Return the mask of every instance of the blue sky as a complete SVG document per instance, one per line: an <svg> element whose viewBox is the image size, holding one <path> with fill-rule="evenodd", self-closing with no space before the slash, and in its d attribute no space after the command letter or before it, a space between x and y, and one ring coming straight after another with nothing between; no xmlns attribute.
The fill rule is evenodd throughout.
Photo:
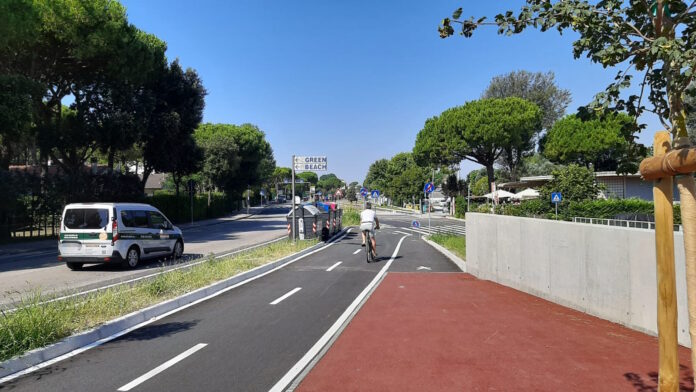
<svg viewBox="0 0 696 392"><path fill-rule="evenodd" d="M614 73L584 59L573 60L571 44L575 34L542 33L532 30L514 37L498 36L494 28L481 28L470 40L459 36L441 40L437 31L438 22L459 6L466 6L464 15L492 16L507 9L516 9L523 1L485 2L439 0L341 1L199 0L194 3L170 0L123 0L132 24L167 41L169 59L179 58L183 66L196 68L208 91L204 121L237 124L249 122L257 125L268 135L278 166L290 166L291 155L327 155L329 171L348 181L362 181L372 161L412 149L416 135L426 120L448 108L479 98L492 77L515 70L554 71L559 86L571 91L573 100L568 109L568 113L587 103L613 79ZM649 128L641 134L641 141L650 145L654 131L660 128L656 118L644 117ZM461 165L463 174L477 167L473 162Z"/></svg>

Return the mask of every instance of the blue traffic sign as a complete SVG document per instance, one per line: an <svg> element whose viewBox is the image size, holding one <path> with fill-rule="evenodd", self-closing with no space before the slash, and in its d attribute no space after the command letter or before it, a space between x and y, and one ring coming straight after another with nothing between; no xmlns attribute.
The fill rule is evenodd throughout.
<svg viewBox="0 0 696 392"><path fill-rule="evenodd" d="M360 192L361 196L366 197L368 194L368 190L364 187L363 186L360 190Z"/></svg>
<svg viewBox="0 0 696 392"><path fill-rule="evenodd" d="M552 192L551 195L551 202L554 203L560 203L562 200L562 196L561 192Z"/></svg>
<svg viewBox="0 0 696 392"><path fill-rule="evenodd" d="M316 195L322 195L322 192L320 191L316 191Z"/></svg>
<svg viewBox="0 0 696 392"><path fill-rule="evenodd" d="M414 219L411 223L411 225L412 227L418 229L416 228L420 228L420 224L419 221L415 220Z"/></svg>
<svg viewBox="0 0 696 392"><path fill-rule="evenodd" d="M424 188L424 192L428 193L432 193L434 190L434 184L431 182L429 182L425 184Z"/></svg>
<svg viewBox="0 0 696 392"><path fill-rule="evenodd" d="M379 198L380 194L380 191L378 190L372 190L371 193L372 198L375 199Z"/></svg>

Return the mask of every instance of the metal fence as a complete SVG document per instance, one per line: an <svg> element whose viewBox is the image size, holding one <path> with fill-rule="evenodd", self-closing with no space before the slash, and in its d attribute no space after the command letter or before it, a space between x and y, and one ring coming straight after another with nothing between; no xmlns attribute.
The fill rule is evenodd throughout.
<svg viewBox="0 0 696 392"><path fill-rule="evenodd" d="M574 217L573 222L577 223L594 224L611 226L655 230L655 223L650 221L623 220L617 219L588 218L581 217ZM674 231L681 232L681 225L675 224L674 227Z"/></svg>

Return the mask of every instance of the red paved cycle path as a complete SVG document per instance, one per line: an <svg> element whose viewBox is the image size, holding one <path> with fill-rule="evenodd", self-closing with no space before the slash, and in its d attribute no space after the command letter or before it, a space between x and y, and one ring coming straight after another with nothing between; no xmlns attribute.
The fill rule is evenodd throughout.
<svg viewBox="0 0 696 392"><path fill-rule="evenodd" d="M389 273L327 353L300 384L299 391L656 391L658 347L656 338L629 329L494 283L461 273ZM682 390L693 390L688 349L680 347L681 379Z"/></svg>

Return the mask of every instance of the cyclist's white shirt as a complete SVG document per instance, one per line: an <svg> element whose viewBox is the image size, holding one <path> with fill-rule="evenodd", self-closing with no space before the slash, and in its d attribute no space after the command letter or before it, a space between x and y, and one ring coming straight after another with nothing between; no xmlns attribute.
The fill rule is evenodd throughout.
<svg viewBox="0 0 696 392"><path fill-rule="evenodd" d="M376 212L374 210L370 209L365 209L367 210L362 211L360 215L361 219L361 223L374 223L375 221Z"/></svg>

